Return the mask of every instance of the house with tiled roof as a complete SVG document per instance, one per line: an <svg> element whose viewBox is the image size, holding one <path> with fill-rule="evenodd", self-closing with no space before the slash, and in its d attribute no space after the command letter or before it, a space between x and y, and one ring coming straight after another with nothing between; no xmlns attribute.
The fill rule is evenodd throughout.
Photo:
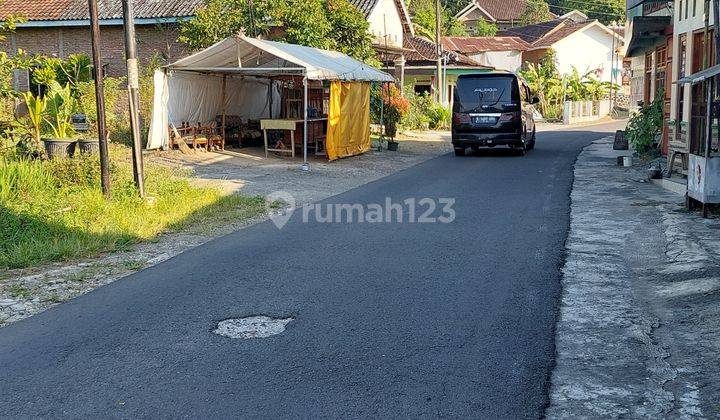
<svg viewBox="0 0 720 420"><path fill-rule="evenodd" d="M577 15L573 15L546 22L503 30L498 32L498 36L518 37L529 45L523 54L523 62L538 63L551 49L555 52L559 71L564 74L571 73L574 67L581 73L593 72L599 80L610 81L613 67L617 77L622 67L622 59L620 55L622 50L623 37L616 31L609 28L596 20L584 19L579 19Z"/></svg>
<svg viewBox="0 0 720 420"><path fill-rule="evenodd" d="M480 64L497 69L510 71L514 72L519 70L523 64L523 53L529 48L529 44L521 38L512 36L495 36L493 37L443 37L441 41L444 51L450 51L464 55Z"/></svg>
<svg viewBox="0 0 720 420"><path fill-rule="evenodd" d="M468 30L469 34L474 34L476 30L478 23L481 20L494 24L501 30L518 26L522 26L521 22L523 15L526 11L528 6L528 0L471 0L466 7L459 11L455 16Z"/></svg>
<svg viewBox="0 0 720 420"><path fill-rule="evenodd" d="M87 0L3 0L0 4L0 20L12 15L22 16L27 21L19 25L15 33L9 35L5 41L0 44L2 51L13 53L21 49L30 53L62 58L78 53L91 54L89 27L90 23ZM179 21L194 16L196 10L203 4L203 0L148 0L134 2L138 44L138 55L143 59L149 59L156 56L168 61L176 60L189 52L184 44L177 42ZM98 0L101 31L102 57L106 73L111 76L123 75L125 71L121 0ZM16 72L14 82L16 89L23 90L30 88L28 71Z"/></svg>
<svg viewBox="0 0 720 420"><path fill-rule="evenodd" d="M434 95L436 70L438 54L435 42L420 36L406 36L404 40L403 65L403 84L418 93L426 93ZM447 101L452 98L452 94L458 75L466 73L473 73L493 70L491 66L483 65L464 54L444 49L442 56L445 79L444 88L446 93L444 97ZM397 62L394 67L396 74L398 73ZM390 65L389 70L393 69L392 63L386 63Z"/></svg>
<svg viewBox="0 0 720 420"><path fill-rule="evenodd" d="M90 54L88 0L0 0L0 20L12 15L23 16L27 21L18 26L17 31L0 44L2 51L13 53L21 49L31 53L63 58L76 53ZM135 0L134 5L139 58L146 59L157 56L167 61L179 59L189 53L187 47L178 41L178 26L181 21L193 17L198 9L205 4L205 0ZM401 61L405 36L413 36L413 29L404 0L349 0L352 4L364 14L369 23L369 29L374 38L373 45L380 54L388 54ZM109 76L119 76L125 72L121 0L98 0L101 34L102 56L106 72ZM18 72L15 76L15 87L21 91L29 88L29 76L27 72Z"/></svg>

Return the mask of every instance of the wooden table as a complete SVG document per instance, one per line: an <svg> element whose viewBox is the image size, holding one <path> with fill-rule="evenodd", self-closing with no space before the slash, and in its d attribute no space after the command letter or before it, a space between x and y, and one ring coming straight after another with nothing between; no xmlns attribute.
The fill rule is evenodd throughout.
<svg viewBox="0 0 720 420"><path fill-rule="evenodd" d="M295 156L295 132L298 131L302 132L302 129L298 130L298 124L302 124L305 120L301 119L288 118L290 119L264 119L260 120L260 125L263 132L265 151L266 158L270 152L290 153L293 159ZM290 149L272 148L269 147L267 133L268 130L276 130L289 131L291 143ZM315 123L327 121L327 118L313 118L307 120L309 126L313 123ZM309 129L308 131L313 131Z"/></svg>

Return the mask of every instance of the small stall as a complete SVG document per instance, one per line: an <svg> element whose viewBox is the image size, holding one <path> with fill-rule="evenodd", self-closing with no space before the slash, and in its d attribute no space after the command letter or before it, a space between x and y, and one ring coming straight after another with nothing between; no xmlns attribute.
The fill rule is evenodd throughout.
<svg viewBox="0 0 720 420"><path fill-rule="evenodd" d="M221 41L208 48L160 69L155 74L154 108L147 149L179 147L224 148L226 143L240 141L250 133L262 138L266 156L270 153L286 154L294 158L298 148L302 149L304 170L308 168L308 149L311 145L315 154L326 155L329 160L365 153L370 147L370 82L395 82L392 76L339 52L253 38L238 35Z"/></svg>
<svg viewBox="0 0 720 420"><path fill-rule="evenodd" d="M717 99L718 84L717 79L720 75L720 64L677 80L676 83L681 85L687 84L693 87L699 86L703 88L705 104L704 110L705 114L700 124L696 124L696 128L702 131L690 141L689 154L687 195L688 207L692 209L694 201L701 203L704 217L709 213L706 204L720 204L720 147L718 129L718 122L720 122L720 104Z"/></svg>

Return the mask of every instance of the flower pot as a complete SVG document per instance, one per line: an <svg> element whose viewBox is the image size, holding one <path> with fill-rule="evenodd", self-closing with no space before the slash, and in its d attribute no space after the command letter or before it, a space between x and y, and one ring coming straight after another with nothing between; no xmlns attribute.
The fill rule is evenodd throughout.
<svg viewBox="0 0 720 420"><path fill-rule="evenodd" d="M388 141L388 145L387 147L388 151L397 151L399 143L395 141Z"/></svg>
<svg viewBox="0 0 720 420"><path fill-rule="evenodd" d="M648 169L648 178L652 180L655 179L661 179L662 177L662 172L661 168L657 167L652 167Z"/></svg>
<svg viewBox="0 0 720 420"><path fill-rule="evenodd" d="M99 139L83 139L77 141L78 148L80 153L85 153L94 154L99 153Z"/></svg>
<svg viewBox="0 0 720 420"><path fill-rule="evenodd" d="M73 139L43 139L44 147L47 155L49 159L60 158L65 158L72 157L75 151L77 141Z"/></svg>

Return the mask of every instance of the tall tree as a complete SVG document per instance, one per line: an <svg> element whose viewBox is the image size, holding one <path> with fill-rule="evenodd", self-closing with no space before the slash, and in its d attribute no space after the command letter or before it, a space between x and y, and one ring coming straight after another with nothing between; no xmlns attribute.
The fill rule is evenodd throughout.
<svg viewBox="0 0 720 420"><path fill-rule="evenodd" d="M257 0L251 3L246 0L206 0L205 6L199 10L194 18L181 23L179 40L186 43L193 49L201 49L241 31L250 36L261 35L280 41L327 49L337 49L355 58L366 61L373 58L372 40L369 31L369 24L362 13L346 0Z"/></svg>
<svg viewBox="0 0 720 420"><path fill-rule="evenodd" d="M435 10L435 0L411 0L410 7L414 26L418 34L431 39L435 38L436 19ZM456 19L447 8L442 7L441 12L441 36L464 36L468 35L466 28Z"/></svg>
<svg viewBox="0 0 720 420"><path fill-rule="evenodd" d="M543 0L528 0L527 7L520 20L523 25L527 25L545 22L551 20L551 15L549 6L547 2Z"/></svg>

